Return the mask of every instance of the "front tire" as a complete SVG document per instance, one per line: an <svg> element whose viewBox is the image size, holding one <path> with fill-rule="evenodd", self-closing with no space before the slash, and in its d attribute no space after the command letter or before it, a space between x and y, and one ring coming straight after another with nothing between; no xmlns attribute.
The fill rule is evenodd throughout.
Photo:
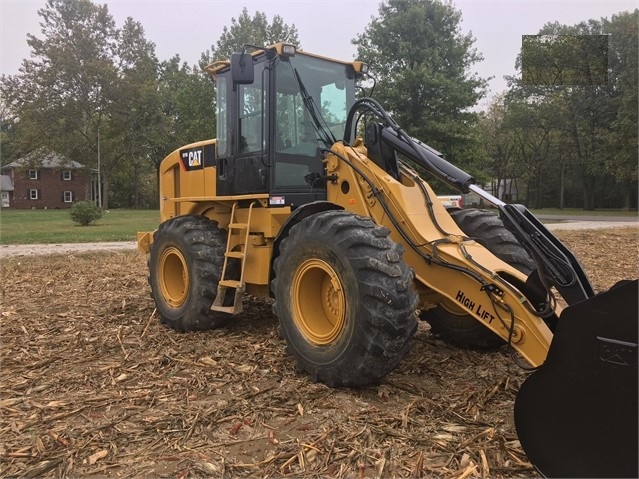
<svg viewBox="0 0 639 479"><path fill-rule="evenodd" d="M467 209L449 210L451 216L465 235L476 240L497 257L511 266L528 275L536 268L534 262L525 249L516 239L512 233L505 228L500 218L487 210ZM449 308L445 305L440 305L422 313L419 318L426 321L430 324L433 333L446 341L467 349L497 349L505 344L504 340L473 317L453 306Z"/></svg>
<svg viewBox="0 0 639 479"><path fill-rule="evenodd" d="M418 298L412 286L413 274L401 259L403 248L389 239L389 229L377 226L370 218L361 217L345 211L327 211L310 216L291 228L288 237L281 242L280 254L274 261L274 278L272 284L275 300L273 308L280 321L280 331L287 343L289 352L295 356L300 369L309 373L312 379L332 386L363 386L377 383L396 367L409 350L410 341L416 329L414 313Z"/></svg>
<svg viewBox="0 0 639 479"><path fill-rule="evenodd" d="M149 280L153 296L161 322L173 329L180 331L192 331L213 329L221 326L228 321L231 315L210 309L217 292L217 285L220 279L226 245L226 233L218 228L214 222L203 216L179 216L162 223L154 234L154 239L149 256Z"/></svg>

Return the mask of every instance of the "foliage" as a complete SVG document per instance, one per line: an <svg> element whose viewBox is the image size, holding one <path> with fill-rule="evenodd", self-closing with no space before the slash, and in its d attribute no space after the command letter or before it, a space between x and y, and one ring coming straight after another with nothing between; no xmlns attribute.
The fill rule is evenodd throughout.
<svg viewBox="0 0 639 479"><path fill-rule="evenodd" d="M639 10L629 13L614 15L611 20L603 19L603 27L610 35L610 52L609 61L612 74L609 80L612 91L611 99L614 103L616 114L610 125L611 134L607 139L607 146L611 154L606 156L605 163L605 169L619 181L629 183L636 183L639 174L638 167L638 115L639 95L638 91L639 79L639 42L638 38Z"/></svg>
<svg viewBox="0 0 639 479"><path fill-rule="evenodd" d="M460 27L461 13L449 3L438 0L388 0L381 3L378 17L373 19L364 32L352 40L358 49L358 58L370 65L376 79L375 96L407 132L441 151L456 164L467 167L477 147L472 130L478 116L470 110L485 93L487 81L470 72L471 67L482 59L482 55L473 48L474 39L471 34L463 34Z"/></svg>
<svg viewBox="0 0 639 479"><path fill-rule="evenodd" d="M90 201L80 201L73 204L70 209L69 212L71 219L82 226L87 226L101 218L104 212L94 203Z"/></svg>
<svg viewBox="0 0 639 479"><path fill-rule="evenodd" d="M110 179L111 188L110 208L158 208L158 196L157 174L154 168L146 162L143 166L137 162L126 162L120 166Z"/></svg>
<svg viewBox="0 0 639 479"><path fill-rule="evenodd" d="M110 57L115 45L116 34L114 25L105 7L98 7L86 1L75 1L66 2L49 0L44 8L39 11L44 40L29 33L27 42L31 48L31 59L25 59L18 75L2 77L1 91L8 104L20 119L19 126L23 153L41 147L64 153L69 159L86 161L87 153L95 150L97 123L102 119L104 108L110 101L107 85L113 78Z"/></svg>
<svg viewBox="0 0 639 479"><path fill-rule="evenodd" d="M544 35L526 35L522 38L521 61L522 83L529 85L600 85L606 83L608 64L608 36L601 35L542 34Z"/></svg>
<svg viewBox="0 0 639 479"><path fill-rule="evenodd" d="M97 169L98 150L100 149L104 205L108 208L109 190L109 177L123 161L139 161L145 146L145 134L160 121L155 84L157 64L153 44L145 40L142 25L129 18L119 30L105 5L97 5L88 0L48 0L45 7L40 10L42 38L29 33L27 42L31 48L30 59L25 59L18 75L2 76L0 91L8 106L20 120L17 124L20 139L19 147L23 155L38 147L53 151Z"/></svg>
<svg viewBox="0 0 639 479"><path fill-rule="evenodd" d="M504 124L510 113L505 102L505 95L503 94L494 98L486 111L481 113L477 128L478 133L483 149L483 155L479 156L481 170L484 178L479 178L481 184L491 183L491 190L495 192L502 191L510 179L517 178L521 175L520 167L515 160L516 156L515 131Z"/></svg>
<svg viewBox="0 0 639 479"><path fill-rule="evenodd" d="M10 163L19 158L17 150L16 152L17 135L15 118L13 118L10 110L9 109L0 98L0 146L1 150L0 159L0 167Z"/></svg>
<svg viewBox="0 0 639 479"><path fill-rule="evenodd" d="M157 168L164 157L170 152L182 145L205 139L215 137L215 93L213 84L206 74L198 67L189 67L186 63L182 63L177 55L168 60L160 63L157 84L160 96L160 107L164 120L153 132L153 140L147 149L151 161Z"/></svg>
<svg viewBox="0 0 639 479"><path fill-rule="evenodd" d="M505 96L495 100L490 109L500 109L504 112L493 136L483 135L494 164L500 161L496 154L506 140L508 148L513 148L511 175L520 180L520 200L532 207L556 207L577 206L588 210L623 205L628 208L637 206L637 29L639 10L614 15L611 19L591 20L572 26L562 25L556 22L547 24L538 32L541 37L572 39L558 43L563 50L574 50L581 42L571 40L583 37L608 40L607 64L608 68L605 81L600 78L587 84L576 84L583 72L594 74L584 59L575 60L572 71L557 67L550 78L551 69L535 68L524 65L525 44L515 66L522 71L522 78L509 78L510 89ZM541 51L531 52L543 56ZM559 56L561 52L555 51L554 55Z"/></svg>
<svg viewBox="0 0 639 479"><path fill-rule="evenodd" d="M242 51L245 44L249 44L261 47L281 42L292 44L300 47L296 28L294 24L289 26L280 15L274 15L273 20L269 23L265 13L257 11L251 18L245 6L237 19L232 18L230 27L224 27L222 34L216 44L202 54L201 62L202 66L213 61L229 59L232 53Z"/></svg>

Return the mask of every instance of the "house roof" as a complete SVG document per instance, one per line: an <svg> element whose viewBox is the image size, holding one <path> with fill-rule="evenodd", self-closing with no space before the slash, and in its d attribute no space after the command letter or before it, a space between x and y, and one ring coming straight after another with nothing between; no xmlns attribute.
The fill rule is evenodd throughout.
<svg viewBox="0 0 639 479"><path fill-rule="evenodd" d="M6 175L0 175L0 191L14 191L14 187L10 176Z"/></svg>
<svg viewBox="0 0 639 479"><path fill-rule="evenodd" d="M55 153L41 154L37 152L33 152L26 156L16 160L2 167L2 170L13 168L24 168L28 167L47 168L70 169L77 169L82 168L85 166L78 162L69 159L61 155Z"/></svg>

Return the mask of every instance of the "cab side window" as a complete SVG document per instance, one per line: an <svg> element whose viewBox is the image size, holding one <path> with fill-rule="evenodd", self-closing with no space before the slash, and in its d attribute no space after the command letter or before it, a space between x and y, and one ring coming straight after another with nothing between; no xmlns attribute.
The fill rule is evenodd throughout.
<svg viewBox="0 0 639 479"><path fill-rule="evenodd" d="M228 83L229 79L225 76L219 76L216 80L216 98L217 112L216 135L216 139L217 157L226 157L230 154L229 150L228 131L228 124L229 120L228 113Z"/></svg>
<svg viewBox="0 0 639 479"><path fill-rule="evenodd" d="M239 85L239 138L238 153L242 154L254 152L259 152L265 150L265 130L263 122L265 105L264 73L264 63L255 66L255 81L251 85Z"/></svg>

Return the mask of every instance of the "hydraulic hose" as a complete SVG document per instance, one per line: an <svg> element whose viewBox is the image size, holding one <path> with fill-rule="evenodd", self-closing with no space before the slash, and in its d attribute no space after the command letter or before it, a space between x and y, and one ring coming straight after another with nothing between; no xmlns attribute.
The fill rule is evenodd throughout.
<svg viewBox="0 0 639 479"><path fill-rule="evenodd" d="M380 131L381 140L392 148L409 158L442 181L462 192L467 194L470 190L470 186L476 183L475 178L444 159L441 153L418 140L409 136L401 128L376 100L369 98L364 98L355 102L348 114L345 128L344 143L349 145L352 132L357 128L357 119L354 126L355 115L360 109L364 109L372 113L384 122Z"/></svg>

